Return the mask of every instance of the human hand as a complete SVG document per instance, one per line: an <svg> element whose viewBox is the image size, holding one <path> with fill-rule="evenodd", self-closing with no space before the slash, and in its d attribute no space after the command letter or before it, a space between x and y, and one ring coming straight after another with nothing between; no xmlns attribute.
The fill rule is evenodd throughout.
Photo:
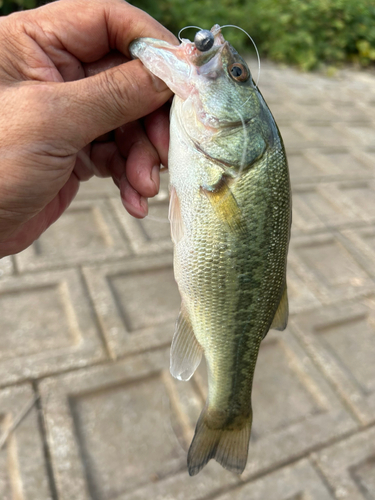
<svg viewBox="0 0 375 500"><path fill-rule="evenodd" d="M133 39L144 36L163 39L176 44L175 37L147 14L121 0L60 0L38 9L13 14L0 20L0 257L19 252L28 246L62 214L76 194L81 180L86 180L93 175L111 176L119 187L123 204L129 213L137 217L144 217L147 213L147 198L156 195L159 187L159 164L167 165L168 135L168 108L165 104L172 95L166 85L149 73L138 60L131 61L128 46Z"/></svg>

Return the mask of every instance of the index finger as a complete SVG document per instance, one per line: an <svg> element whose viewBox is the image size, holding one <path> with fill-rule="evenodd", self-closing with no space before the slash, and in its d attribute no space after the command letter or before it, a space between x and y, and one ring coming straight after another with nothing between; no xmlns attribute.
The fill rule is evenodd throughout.
<svg viewBox="0 0 375 500"><path fill-rule="evenodd" d="M131 59L128 47L131 41L140 37L152 37L168 41L175 44L177 40L172 33L145 12L121 0L61 0L28 12L28 18L31 22L25 25L28 32L53 60L55 50L65 50L84 63L88 63L96 61L112 50L118 50Z"/></svg>

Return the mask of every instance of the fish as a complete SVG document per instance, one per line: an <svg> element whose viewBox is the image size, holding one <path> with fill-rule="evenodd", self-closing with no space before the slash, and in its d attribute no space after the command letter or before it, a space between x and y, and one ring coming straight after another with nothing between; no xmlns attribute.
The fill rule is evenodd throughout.
<svg viewBox="0 0 375 500"><path fill-rule="evenodd" d="M175 378L185 381L191 379L204 354L208 375L208 398L197 423L187 459L189 475L197 475L211 458L230 471L241 474L246 467L252 422L251 394L254 372L260 344L270 329L285 330L288 319L288 305L286 273L291 224L291 194L288 164L282 138L273 116L253 79L247 63L224 37L219 26L215 25L211 30L200 30L192 41L183 38L179 46L151 38L138 38L130 46L131 57L140 59L147 69L163 81L174 93L170 119L170 143L168 161L170 181L170 199L169 216L174 247L174 273L181 297L181 306L171 347L170 371Z"/></svg>

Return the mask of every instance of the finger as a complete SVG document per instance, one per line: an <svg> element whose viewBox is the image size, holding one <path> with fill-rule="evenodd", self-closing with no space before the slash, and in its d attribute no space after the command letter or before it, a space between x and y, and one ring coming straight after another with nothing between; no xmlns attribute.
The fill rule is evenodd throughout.
<svg viewBox="0 0 375 500"><path fill-rule="evenodd" d="M116 143L114 142L109 142L107 143L93 143L91 147L91 160L95 167L95 175L99 177L111 177L118 182L124 174L126 170L126 159L122 156Z"/></svg>
<svg viewBox="0 0 375 500"><path fill-rule="evenodd" d="M165 28L150 16L141 10L121 0L72 0L59 0L37 10L27 12L27 18L33 22L26 24L27 33L35 39L57 65L60 52L68 52L84 63L90 63L101 58L112 49L116 49L130 58L128 46L133 39L144 36L162 39L174 43L178 43L177 39Z"/></svg>
<svg viewBox="0 0 375 500"><path fill-rule="evenodd" d="M89 144L80 151L77 154L75 165L73 171L77 178L81 181L86 181L96 174L96 167L92 162L90 157L91 153L91 145Z"/></svg>
<svg viewBox="0 0 375 500"><path fill-rule="evenodd" d="M160 159L156 150L147 137L140 123L136 122L121 126L116 133L116 141L123 156L127 157L126 164L126 177L132 188L138 192L141 196L148 197L155 196L158 192L160 183L159 172Z"/></svg>
<svg viewBox="0 0 375 500"><path fill-rule="evenodd" d="M79 149L99 136L122 125L136 120L151 113L160 107L171 97L172 93L161 80L152 75L142 64L139 60L134 60L87 78L77 81L58 84L61 107L58 112L62 114L61 125L64 129L64 138L70 129L73 139L80 140ZM81 133L77 137L77 124L78 122Z"/></svg>
<svg viewBox="0 0 375 500"><path fill-rule="evenodd" d="M141 196L137 191L133 189L124 175L120 181L119 185L120 189L121 199L123 204L125 208L129 213L131 215L137 218L143 218L147 215L148 211L148 206L147 199Z"/></svg>
<svg viewBox="0 0 375 500"><path fill-rule="evenodd" d="M126 165L126 160L121 155L116 144L113 142L96 142L89 145L78 152L74 169L74 173L80 181L86 181L93 176L102 177L111 177L118 182L125 171Z"/></svg>
<svg viewBox="0 0 375 500"><path fill-rule="evenodd" d="M118 51L115 50L110 52L100 59L91 63L83 64L84 71L86 76L92 76L101 72L128 62L130 59Z"/></svg>
<svg viewBox="0 0 375 500"><path fill-rule="evenodd" d="M150 141L156 150L164 167L168 167L169 132L169 124L170 104L166 102L166 104L154 112L144 118L145 130Z"/></svg>

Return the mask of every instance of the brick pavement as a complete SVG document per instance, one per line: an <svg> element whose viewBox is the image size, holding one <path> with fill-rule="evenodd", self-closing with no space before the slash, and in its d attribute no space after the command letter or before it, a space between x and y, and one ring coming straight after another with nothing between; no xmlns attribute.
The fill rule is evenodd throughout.
<svg viewBox="0 0 375 500"><path fill-rule="evenodd" d="M212 462L196 477L189 478L186 468L186 451L205 398L206 384L204 364L187 384L173 380L168 373L168 351L180 299L173 278L171 248L167 218L167 175L163 175L161 192L150 204L150 216L142 222L131 218L121 207L116 188L107 180L95 179L83 185L77 199L63 217L30 248L15 257L0 259L0 437L10 434L0 452L0 500L21 500L290 500L375 499L375 74L345 70L333 78L301 73L264 63L260 87L277 120L286 143L293 185L294 219L289 264L290 323L286 332L271 332L262 344L253 389L254 422L247 468L240 479ZM9 432L34 397L38 399L13 433Z"/></svg>

